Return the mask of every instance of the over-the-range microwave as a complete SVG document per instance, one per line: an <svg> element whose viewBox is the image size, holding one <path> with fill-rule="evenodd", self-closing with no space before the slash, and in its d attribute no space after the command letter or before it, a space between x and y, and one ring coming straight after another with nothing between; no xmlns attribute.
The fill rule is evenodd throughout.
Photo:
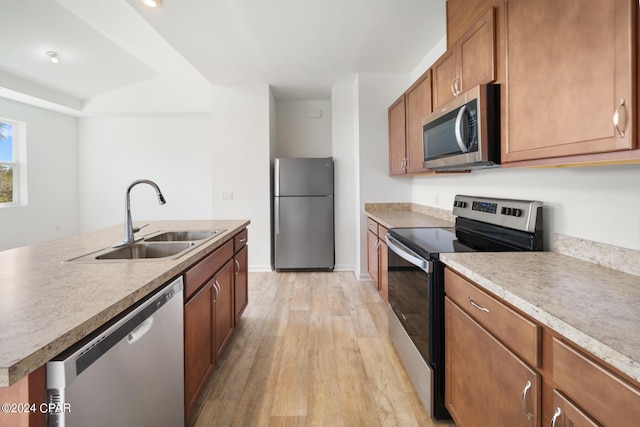
<svg viewBox="0 0 640 427"><path fill-rule="evenodd" d="M477 86L444 105L425 117L422 122L423 130L424 168L437 171L460 171L500 166L500 87L497 83Z"/></svg>

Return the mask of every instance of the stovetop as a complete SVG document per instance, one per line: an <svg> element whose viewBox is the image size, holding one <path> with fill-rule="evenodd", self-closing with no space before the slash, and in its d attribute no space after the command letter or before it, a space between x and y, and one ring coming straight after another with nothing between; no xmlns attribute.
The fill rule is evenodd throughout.
<svg viewBox="0 0 640 427"><path fill-rule="evenodd" d="M388 231L390 235L412 250L426 259L439 259L439 254L444 253L469 252L496 252L534 250L542 250L542 203L530 201L499 199L459 195L455 197L453 213L457 215L455 228L434 227L430 228L393 228Z"/></svg>
<svg viewBox="0 0 640 427"><path fill-rule="evenodd" d="M406 246L426 259L438 259L440 253L467 252L472 252L476 250L465 245L458 239L455 232L455 228L398 228L389 230L390 235L394 237Z"/></svg>

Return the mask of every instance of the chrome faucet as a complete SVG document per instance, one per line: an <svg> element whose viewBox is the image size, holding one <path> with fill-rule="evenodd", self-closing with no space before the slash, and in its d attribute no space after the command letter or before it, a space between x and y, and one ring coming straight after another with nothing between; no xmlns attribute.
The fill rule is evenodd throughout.
<svg viewBox="0 0 640 427"><path fill-rule="evenodd" d="M145 226L133 228L130 205L130 193L133 187L142 183L148 184L154 188L157 194L160 206L166 203L165 199L158 185L150 180L142 179L135 181L128 186L125 197L125 210L124 233L124 241L116 246L124 246L135 242L134 232L135 233Z"/></svg>

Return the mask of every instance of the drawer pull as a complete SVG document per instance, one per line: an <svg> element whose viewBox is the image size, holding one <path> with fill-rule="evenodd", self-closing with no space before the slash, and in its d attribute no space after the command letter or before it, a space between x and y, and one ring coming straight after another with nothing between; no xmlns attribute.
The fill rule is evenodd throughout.
<svg viewBox="0 0 640 427"><path fill-rule="evenodd" d="M556 427L556 420L560 417L562 412L560 408L558 407L557 407L553 416L551 420L550 427Z"/></svg>
<svg viewBox="0 0 640 427"><path fill-rule="evenodd" d="M468 299L470 304L475 308L481 311L488 313L490 312L489 309L486 308L479 305L470 297Z"/></svg>
<svg viewBox="0 0 640 427"><path fill-rule="evenodd" d="M236 260L238 259L234 260L236 265L236 270L235 274L238 275L240 271L240 264L238 260Z"/></svg>
<svg viewBox="0 0 640 427"><path fill-rule="evenodd" d="M531 382L529 381L528 380L523 390L521 399L522 401L522 407L528 420L529 420L530 422L533 417L532 413L528 411L526 401L528 392L532 386Z"/></svg>

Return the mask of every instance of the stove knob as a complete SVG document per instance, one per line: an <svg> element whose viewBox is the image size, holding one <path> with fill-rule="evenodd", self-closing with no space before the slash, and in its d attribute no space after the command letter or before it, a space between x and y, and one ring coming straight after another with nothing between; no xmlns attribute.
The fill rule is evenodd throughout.
<svg viewBox="0 0 640 427"><path fill-rule="evenodd" d="M459 207L464 208L466 207L466 202L462 201L459 202Z"/></svg>
<svg viewBox="0 0 640 427"><path fill-rule="evenodd" d="M506 215L512 215L512 208L510 208L506 207L508 208L503 208L503 213Z"/></svg>
<svg viewBox="0 0 640 427"><path fill-rule="evenodd" d="M520 217L522 214L522 210L520 209L513 209L512 214L512 215L516 217Z"/></svg>

